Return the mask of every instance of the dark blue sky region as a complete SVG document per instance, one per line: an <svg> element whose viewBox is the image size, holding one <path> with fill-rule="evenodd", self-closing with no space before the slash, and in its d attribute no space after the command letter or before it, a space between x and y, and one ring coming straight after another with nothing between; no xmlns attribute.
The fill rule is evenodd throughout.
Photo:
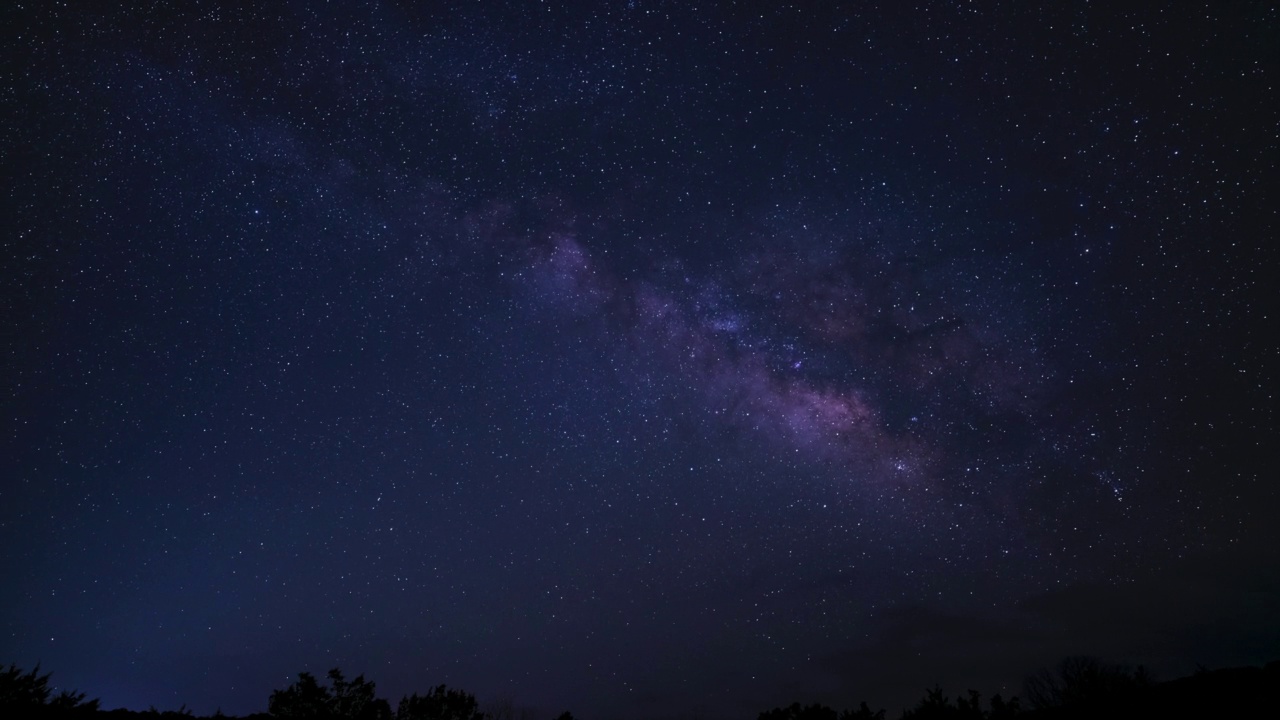
<svg viewBox="0 0 1280 720"><path fill-rule="evenodd" d="M480 697L590 718L743 717L791 701L902 707L928 686L1018 694L1023 676L1073 653L1148 665L1160 676L1280 658L1280 501L1276 486L1276 321L1277 9L1262 2L1159 8L1100 2L1048 8L1019 3L633 3L597 3L18 4L4 10L4 403L0 482L0 661L53 670L55 680L116 706L255 712L298 671L365 673L390 697L447 683Z"/></svg>

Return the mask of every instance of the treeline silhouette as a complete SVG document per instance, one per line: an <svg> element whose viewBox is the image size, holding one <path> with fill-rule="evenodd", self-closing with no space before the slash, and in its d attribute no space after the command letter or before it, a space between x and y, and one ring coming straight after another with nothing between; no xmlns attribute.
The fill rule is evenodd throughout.
<svg viewBox="0 0 1280 720"><path fill-rule="evenodd" d="M950 698L938 687L927 690L916 705L901 712L900 720L1004 720L1012 718L1039 720L1109 719L1148 717L1227 718L1280 718L1280 660L1264 666L1199 671L1192 676L1156 683L1144 669L1103 663L1093 657L1066 658L1055 670L1044 669L1025 679L1024 699L994 695L987 701L975 690ZM309 673L299 673L297 682L269 694L266 713L249 714L245 720L288 718L316 720L517 720L514 706L506 700L483 712L473 694L439 685L422 695L415 693L401 698L396 707L376 695L376 685L361 675L349 680L336 668L328 672L325 684ZM99 701L73 691L53 692L49 673L41 674L39 666L29 672L12 665L0 673L0 717L25 718L195 718L187 708L165 711L101 710ZM856 709L839 711L821 704L798 703L761 712L755 720L886 720L886 710L873 710L864 702ZM519 720L534 720L528 708L521 711ZM574 720L573 715L565 711L554 720ZM212 718L227 718L219 711Z"/></svg>

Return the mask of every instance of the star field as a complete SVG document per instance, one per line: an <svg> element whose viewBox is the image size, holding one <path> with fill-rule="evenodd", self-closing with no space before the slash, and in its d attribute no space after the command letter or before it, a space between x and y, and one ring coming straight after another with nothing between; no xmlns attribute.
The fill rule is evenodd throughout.
<svg viewBox="0 0 1280 720"><path fill-rule="evenodd" d="M41 667L111 706L256 712L299 671L365 673L390 697L447 683L489 702L511 699L547 717L747 716L794 701L901 708L928 686L1019 694L1023 676L1075 653L1146 665L1165 675L1280 658L1275 325L1278 12L1263 3L1159 9L1089 3L1049 9L1000 2L838 5L632 2L600 3L289 3L114 6L22 3L4 12L4 402L0 491L0 661Z"/></svg>

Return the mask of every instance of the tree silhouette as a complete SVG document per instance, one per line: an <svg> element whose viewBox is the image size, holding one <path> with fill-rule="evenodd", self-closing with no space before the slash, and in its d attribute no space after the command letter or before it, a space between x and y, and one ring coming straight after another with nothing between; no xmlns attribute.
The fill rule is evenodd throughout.
<svg viewBox="0 0 1280 720"><path fill-rule="evenodd" d="M329 718L332 696L328 689L321 687L310 673L301 672L297 681L284 690L273 691L268 702L268 713L275 717L288 718Z"/></svg>
<svg viewBox="0 0 1280 720"><path fill-rule="evenodd" d="M479 711L478 704L473 695L460 690L449 689L443 684L438 686L422 697L416 694L401 699L396 714L396 720L485 720L484 714Z"/></svg>
<svg viewBox="0 0 1280 720"><path fill-rule="evenodd" d="M160 718L166 720L180 720L194 717L194 711L186 707L185 703L177 710L168 710L162 711L157 709L154 705L150 706L147 711L140 713L141 716L149 719ZM109 713L113 715L121 713L122 711L118 709Z"/></svg>
<svg viewBox="0 0 1280 720"><path fill-rule="evenodd" d="M333 685L334 705L337 717L358 720L388 720L391 716L391 710L388 701L375 697L375 683L366 681L361 674L349 683L345 681L340 671L335 668L328 675Z"/></svg>
<svg viewBox="0 0 1280 720"><path fill-rule="evenodd" d="M1015 697L1006 702L998 692L990 699L990 710L987 717L991 720L1006 720L1017 717L1021 712L1019 698Z"/></svg>
<svg viewBox="0 0 1280 720"><path fill-rule="evenodd" d="M962 699L962 706L959 708L951 703L940 687L928 689L915 708L905 711L902 716L902 720L930 720L937 718L972 718L971 714L966 714L969 708L968 703ZM978 698L974 697L972 702L978 702ZM982 718L980 710L977 718Z"/></svg>
<svg viewBox="0 0 1280 720"><path fill-rule="evenodd" d="M487 705L486 709L483 713L488 720L516 720L515 715L515 704L513 699L509 697L503 697L494 701L490 701Z"/></svg>
<svg viewBox="0 0 1280 720"><path fill-rule="evenodd" d="M0 708L8 712L19 712L28 715L59 716L94 713L98 710L99 699L85 700L85 694L71 691L63 691L52 697L52 689L48 686L51 673L39 674L39 665L27 674L12 664L0 674Z"/></svg>
<svg viewBox="0 0 1280 720"><path fill-rule="evenodd" d="M915 708L905 711L902 716L903 720L929 720L935 718L944 718L956 720L1008 720L1019 716L1021 712L1019 700L1015 697L1005 701L998 693L991 698L988 711L983 709L981 695L978 691L970 689L966 696L957 696L954 703L944 695L940 687L936 686L925 694Z"/></svg>
<svg viewBox="0 0 1280 720"><path fill-rule="evenodd" d="M978 691L970 689L968 692L968 697L958 696L956 700L956 712L955 717L962 718L971 718L975 720L983 720L987 716L982 709L981 696Z"/></svg>
<svg viewBox="0 0 1280 720"><path fill-rule="evenodd" d="M834 709L816 703L808 706L803 706L799 703L795 703L785 708L776 708L759 714L758 720L838 720L838 714Z"/></svg>
<svg viewBox="0 0 1280 720"><path fill-rule="evenodd" d="M311 673L301 672L297 681L284 690L273 691L268 702L269 715L282 718L312 718L320 720L388 720L392 717L389 703L375 696L375 684L367 681L361 675L350 681L346 680L339 669L335 668L327 673L333 689L319 685Z"/></svg>
<svg viewBox="0 0 1280 720"><path fill-rule="evenodd" d="M881 709L873 712L864 700L856 711L846 710L840 713L840 720L884 720L885 716L885 710Z"/></svg>
<svg viewBox="0 0 1280 720"><path fill-rule="evenodd" d="M1063 659L1056 673L1043 669L1025 681L1025 694L1034 709L1062 708L1067 709L1112 707L1117 701L1133 699L1139 692L1152 686L1151 679L1142 666L1134 672L1123 666L1105 664L1093 657L1080 656Z"/></svg>
<svg viewBox="0 0 1280 720"><path fill-rule="evenodd" d="M808 706L803 706L798 702L784 708L776 708L759 714L758 720L884 720L885 713L883 709L873 712L868 706L866 702L862 702L857 710L844 710L838 713L830 707L815 703Z"/></svg>

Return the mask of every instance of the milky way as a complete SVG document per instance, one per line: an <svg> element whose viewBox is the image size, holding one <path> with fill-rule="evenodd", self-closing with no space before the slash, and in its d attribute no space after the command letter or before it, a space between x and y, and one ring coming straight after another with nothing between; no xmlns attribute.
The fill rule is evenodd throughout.
<svg viewBox="0 0 1280 720"><path fill-rule="evenodd" d="M848 236L811 237L804 226L789 231L789 250L778 250L779 235L756 228L754 237L742 237L736 255L707 268L689 268L677 258L662 260L654 270L623 277L571 230L557 230L540 237L525 237L488 229L489 241L504 248L511 262L505 268L514 291L539 307L574 321L591 323L614 348L615 360L633 368L632 384L654 372L697 398L697 411L709 425L731 428L747 442L771 447L775 456L813 464L874 494L893 486L927 484L945 487L957 463L973 465L990 461L985 456L953 456L946 440L960 426L1022 424L1041 431L1037 418L1048 372L1026 347L997 336L1007 318L984 316L971 320L956 313L976 311L947 307L920 257L884 257L885 241L868 242L866 228L847 228ZM997 315L1002 310L989 303L982 308ZM1020 463L1036 451L1024 448Z"/></svg>

